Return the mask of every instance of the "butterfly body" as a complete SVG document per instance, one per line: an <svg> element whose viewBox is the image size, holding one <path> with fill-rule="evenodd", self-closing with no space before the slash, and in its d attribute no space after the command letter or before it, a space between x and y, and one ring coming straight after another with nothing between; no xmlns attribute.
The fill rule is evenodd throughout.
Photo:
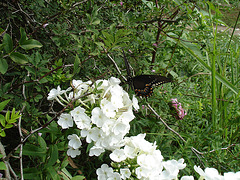
<svg viewBox="0 0 240 180"><path fill-rule="evenodd" d="M151 96L153 92L153 88L156 86L158 86L165 83L171 82L171 79L167 78L163 76L157 75L140 75L129 79L128 81L131 83L137 96L147 97Z"/></svg>
<svg viewBox="0 0 240 180"><path fill-rule="evenodd" d="M137 96L147 97L151 96L153 92L153 88L156 86L158 86L165 83L171 82L171 79L167 78L163 76L157 75L141 75L133 77L132 77L129 65L129 63L125 55L124 50L123 52L124 57L127 73L128 75L127 82L134 90Z"/></svg>

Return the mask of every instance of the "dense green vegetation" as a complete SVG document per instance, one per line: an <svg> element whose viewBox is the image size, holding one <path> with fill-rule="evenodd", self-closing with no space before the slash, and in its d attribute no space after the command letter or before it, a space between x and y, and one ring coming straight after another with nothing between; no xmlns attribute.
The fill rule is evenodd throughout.
<svg viewBox="0 0 240 180"><path fill-rule="evenodd" d="M98 157L88 157L88 143L83 144L82 155L73 159L69 158L66 153L68 145L67 135L71 134L70 130L62 130L57 124L57 117L50 125L46 123L61 113L62 107L57 104L47 100L48 94L51 89L60 85L63 90L69 87L73 79L89 80L108 79L113 76L125 81L121 75L127 76L126 70L123 59L122 49L124 49L135 74L158 74L171 77L173 82L154 89L153 95L146 100L138 98L141 109L135 113L136 118L132 121L129 136L146 132L148 141L156 143L165 159L178 159L183 158L188 166L179 174L199 176L193 170L194 165L204 167L214 167L221 173L232 171L239 171L240 147L240 115L239 104L240 86L239 82L240 76L240 36L218 32L216 28L221 24L229 25L233 28L239 27L239 8L238 1L219 1L194 1L172 0L150 1L141 0L111 1L92 0L70 1L18 0L0 2L1 19L0 32L1 37L0 52L0 101L1 143L6 146L1 146L2 161L0 166L3 171L7 160L12 168L10 177L14 177L13 171L19 178L22 173L26 179L59 179L80 174L89 179L96 178L96 170L101 164L109 162L108 152ZM174 110L169 106L172 98L176 98L188 113L182 120L177 119ZM147 107L148 103L166 123L183 137L185 141L181 139L162 124L160 120ZM126 84L122 86L132 96L134 92ZM115 65L120 69L120 75Z"/></svg>

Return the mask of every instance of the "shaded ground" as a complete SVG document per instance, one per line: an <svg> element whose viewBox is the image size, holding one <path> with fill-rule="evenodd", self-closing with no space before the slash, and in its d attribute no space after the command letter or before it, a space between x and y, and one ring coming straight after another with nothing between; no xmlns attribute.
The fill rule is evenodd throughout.
<svg viewBox="0 0 240 180"><path fill-rule="evenodd" d="M233 28L228 28L224 26L218 26L217 29L218 27L218 31L222 32L226 31L230 32L228 33L231 34L233 30ZM240 29L236 28L234 32L234 35L240 35Z"/></svg>

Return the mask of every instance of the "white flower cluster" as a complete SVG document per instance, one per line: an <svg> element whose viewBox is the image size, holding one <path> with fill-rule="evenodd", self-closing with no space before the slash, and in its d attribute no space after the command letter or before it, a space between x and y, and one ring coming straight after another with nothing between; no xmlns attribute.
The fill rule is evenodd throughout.
<svg viewBox="0 0 240 180"><path fill-rule="evenodd" d="M112 161L112 168L105 164L96 170L99 180L137 179L146 180L168 180L177 179L179 171L185 168L184 159L164 161L162 156L155 143L151 143L145 140L145 134L140 134L136 136L128 137L124 136L129 132L130 128L129 124L134 118L132 107L139 110L138 102L135 97L131 100L126 92L119 86L120 80L113 77L108 80L99 80L94 83L90 81L84 82L80 80L72 80L72 87L62 91L59 86L55 89L51 90L48 96L48 100L55 100L64 106L70 103L73 99L77 100L72 104L74 109L66 113L62 113L59 118L57 123L64 129L76 126L80 130L80 135L74 134L68 136L68 149L67 154L73 158L81 154L80 149L82 145L81 138L85 138L87 143L95 144L90 148L89 156L98 156L106 150L113 151L110 155ZM200 180L240 180L240 172L234 173L232 172L226 173L222 177L215 168L206 168L204 172L200 167L194 166L195 171L200 175ZM183 176L180 180L194 180L193 176Z"/></svg>
<svg viewBox="0 0 240 180"><path fill-rule="evenodd" d="M57 123L64 129L71 127L76 124L77 128L81 130L81 137L85 137L87 143L94 142L94 146L90 148L89 156L98 156L106 150L113 150L123 146L123 137L129 132L130 128L129 124L135 117L131 108L139 109L138 102L134 96L132 101L129 96L119 85L121 80L113 77L108 80L97 80L94 84L90 81L84 82L80 80L72 80L73 91L68 92L72 89L63 90L59 87L50 91L48 98L49 101L55 99L63 105L69 102L74 98L80 98L77 100L78 106L68 113L61 114ZM75 134L68 136L69 142L69 149L67 152L68 155L74 158L78 155L80 155L81 140L79 136ZM89 93L83 101L80 97L86 93ZM90 106L94 107L91 111L86 112L86 110L90 109ZM65 99L60 95L64 94L66 99ZM94 93L95 90L99 93ZM69 92L69 95L65 94ZM88 107L85 109L82 107Z"/></svg>
<svg viewBox="0 0 240 180"><path fill-rule="evenodd" d="M129 137L124 137L125 146L121 149L116 149L110 154L110 158L114 161L123 164L123 167L120 167L119 172L120 172L119 177L125 179L132 177L139 179L159 180L160 179L176 179L180 169L184 169L187 165L182 163L185 161L182 158L178 161L175 160L163 161L163 157L161 154L160 150L156 149L157 147L155 143L150 143L144 139L146 134L138 134L140 135ZM112 175L111 171L106 171L106 165L98 169L97 172L99 179L108 179Z"/></svg>

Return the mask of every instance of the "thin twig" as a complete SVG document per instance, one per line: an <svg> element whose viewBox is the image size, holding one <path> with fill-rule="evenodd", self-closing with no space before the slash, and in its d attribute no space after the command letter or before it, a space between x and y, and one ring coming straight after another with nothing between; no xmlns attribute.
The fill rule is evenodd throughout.
<svg viewBox="0 0 240 180"><path fill-rule="evenodd" d="M177 135L180 139L186 143L186 140L178 133L167 125L167 124L156 112L151 106L147 103L148 108L156 115L158 119L160 119L163 124L171 131Z"/></svg>
<svg viewBox="0 0 240 180"><path fill-rule="evenodd" d="M105 48L103 47L102 47L110 60L111 60L116 68L117 71L122 78L126 81L128 80L122 75L120 70L118 66L114 60L109 54Z"/></svg>

